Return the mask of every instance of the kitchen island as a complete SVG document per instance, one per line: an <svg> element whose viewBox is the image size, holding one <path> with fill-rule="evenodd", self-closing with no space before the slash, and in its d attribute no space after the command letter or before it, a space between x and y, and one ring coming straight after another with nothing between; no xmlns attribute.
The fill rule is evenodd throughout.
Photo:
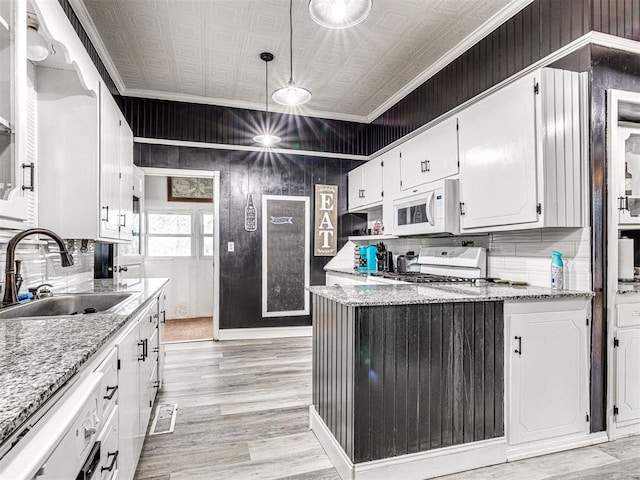
<svg viewBox="0 0 640 480"><path fill-rule="evenodd" d="M469 284L433 285L377 285L309 287L313 301L313 404L310 411L310 424L342 478L426 478L560 449L572 442L589 442L588 415L588 337L585 325L591 293L489 284L474 286ZM553 362L561 362L559 374L540 375L531 364L546 355ZM557 398L545 392L552 401L550 405L538 402L542 389L557 387L564 388ZM543 411L557 408L560 414ZM528 374L530 381L521 381Z"/></svg>
<svg viewBox="0 0 640 480"><path fill-rule="evenodd" d="M0 478L4 478L3 467L23 444L29 444L40 427L41 419L46 419L49 411L55 411L58 405L88 376L100 365L116 357L112 352L114 343L143 312L151 312L145 322L149 331L158 326L158 301L168 279L145 279L128 283L117 283L112 280L94 280L76 285L66 293L131 293L128 299L103 312L51 317L33 317L0 319L0 337L2 344L0 351ZM102 394L123 403L123 383L113 396L109 390ZM105 371L104 379L117 384L117 380ZM123 371L119 370L116 376L122 380ZM161 361L159 352L155 362ZM56 295L64 295L59 290Z"/></svg>

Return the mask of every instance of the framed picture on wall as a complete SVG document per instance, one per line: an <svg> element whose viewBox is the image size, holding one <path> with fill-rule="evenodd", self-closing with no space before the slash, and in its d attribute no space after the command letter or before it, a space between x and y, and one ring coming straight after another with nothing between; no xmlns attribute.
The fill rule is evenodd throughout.
<svg viewBox="0 0 640 480"><path fill-rule="evenodd" d="M167 198L169 202L192 202L213 203L213 178L179 177L173 177L169 176L167 179L167 190L168 194Z"/></svg>

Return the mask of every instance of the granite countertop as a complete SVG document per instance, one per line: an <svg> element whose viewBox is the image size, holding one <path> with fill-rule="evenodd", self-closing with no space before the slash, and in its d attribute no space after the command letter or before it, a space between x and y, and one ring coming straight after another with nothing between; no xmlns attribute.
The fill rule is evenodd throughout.
<svg viewBox="0 0 640 480"><path fill-rule="evenodd" d="M551 298L592 297L593 292L564 290L558 291L540 287L501 285L488 283L480 286L475 286L467 284L441 284L417 285L413 284L397 285L312 286L307 288L310 292L348 306L375 306L440 303L512 300L527 300Z"/></svg>
<svg viewBox="0 0 640 480"><path fill-rule="evenodd" d="M0 320L0 445L80 370L81 366L124 326L127 321L145 302L151 298L167 283L167 279L145 279L141 281L117 284L110 280L94 280L79 284L65 292L56 290L56 294L84 292L88 293L131 292L132 296L120 305L105 312L78 316L36 317Z"/></svg>

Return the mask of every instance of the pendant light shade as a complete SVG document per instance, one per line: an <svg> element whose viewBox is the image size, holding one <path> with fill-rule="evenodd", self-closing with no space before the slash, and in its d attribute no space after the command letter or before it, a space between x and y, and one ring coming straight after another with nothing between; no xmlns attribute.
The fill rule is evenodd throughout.
<svg viewBox="0 0 640 480"><path fill-rule="evenodd" d="M293 0L290 0L290 7L289 11L290 21L290 77L287 85L277 90L272 94L272 98L276 103L287 106L298 106L307 103L311 98L311 92L307 89L296 86L293 80L292 63L293 65L292 28L292 4Z"/></svg>
<svg viewBox="0 0 640 480"><path fill-rule="evenodd" d="M320 25L329 28L338 29L351 27L363 21L369 15L372 5L372 0L309 0L309 11L313 20Z"/></svg>
<svg viewBox="0 0 640 480"><path fill-rule="evenodd" d="M268 52L262 52L259 58L265 62L265 116L264 133L261 133L253 137L253 141L260 144L265 147L273 146L281 141L280 137L271 133L270 126L270 119L268 105L268 63L273 60L274 56Z"/></svg>
<svg viewBox="0 0 640 480"><path fill-rule="evenodd" d="M293 106L301 105L307 103L311 98L311 92L304 88L296 86L292 79L290 79L286 86L275 91L272 95L273 100L277 103L282 105Z"/></svg>

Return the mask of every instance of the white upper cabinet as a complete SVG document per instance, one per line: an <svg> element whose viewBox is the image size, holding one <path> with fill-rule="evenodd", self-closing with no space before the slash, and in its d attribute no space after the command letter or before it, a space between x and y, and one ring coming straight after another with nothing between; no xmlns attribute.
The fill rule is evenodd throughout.
<svg viewBox="0 0 640 480"><path fill-rule="evenodd" d="M584 191L581 160L582 156L585 106L580 74L551 69L542 69L527 75L504 87L460 112L459 117L459 139L461 214L461 230L465 232L565 226L579 227L583 224L582 204Z"/></svg>
<svg viewBox="0 0 640 480"><path fill-rule="evenodd" d="M26 3L13 0L0 0L0 227L9 228L24 228L29 215L28 206L33 195L32 172L33 168L30 164L33 160L28 153L29 137L26 127L28 104L27 95L26 28Z"/></svg>
<svg viewBox="0 0 640 480"><path fill-rule="evenodd" d="M40 191L39 196L39 226L55 231L64 238L83 238L118 242L131 240L133 135L111 94L101 78L59 4L43 0L32 0L42 27L54 45L53 53L47 60L38 63L36 70L38 137Z"/></svg>
<svg viewBox="0 0 640 480"><path fill-rule="evenodd" d="M399 146L400 152L401 189L405 190L454 175L458 174L458 145L457 118L448 118Z"/></svg>
<svg viewBox="0 0 640 480"><path fill-rule="evenodd" d="M348 173L348 195L349 211L356 211L382 205L383 195L383 181L382 156L369 161Z"/></svg>

